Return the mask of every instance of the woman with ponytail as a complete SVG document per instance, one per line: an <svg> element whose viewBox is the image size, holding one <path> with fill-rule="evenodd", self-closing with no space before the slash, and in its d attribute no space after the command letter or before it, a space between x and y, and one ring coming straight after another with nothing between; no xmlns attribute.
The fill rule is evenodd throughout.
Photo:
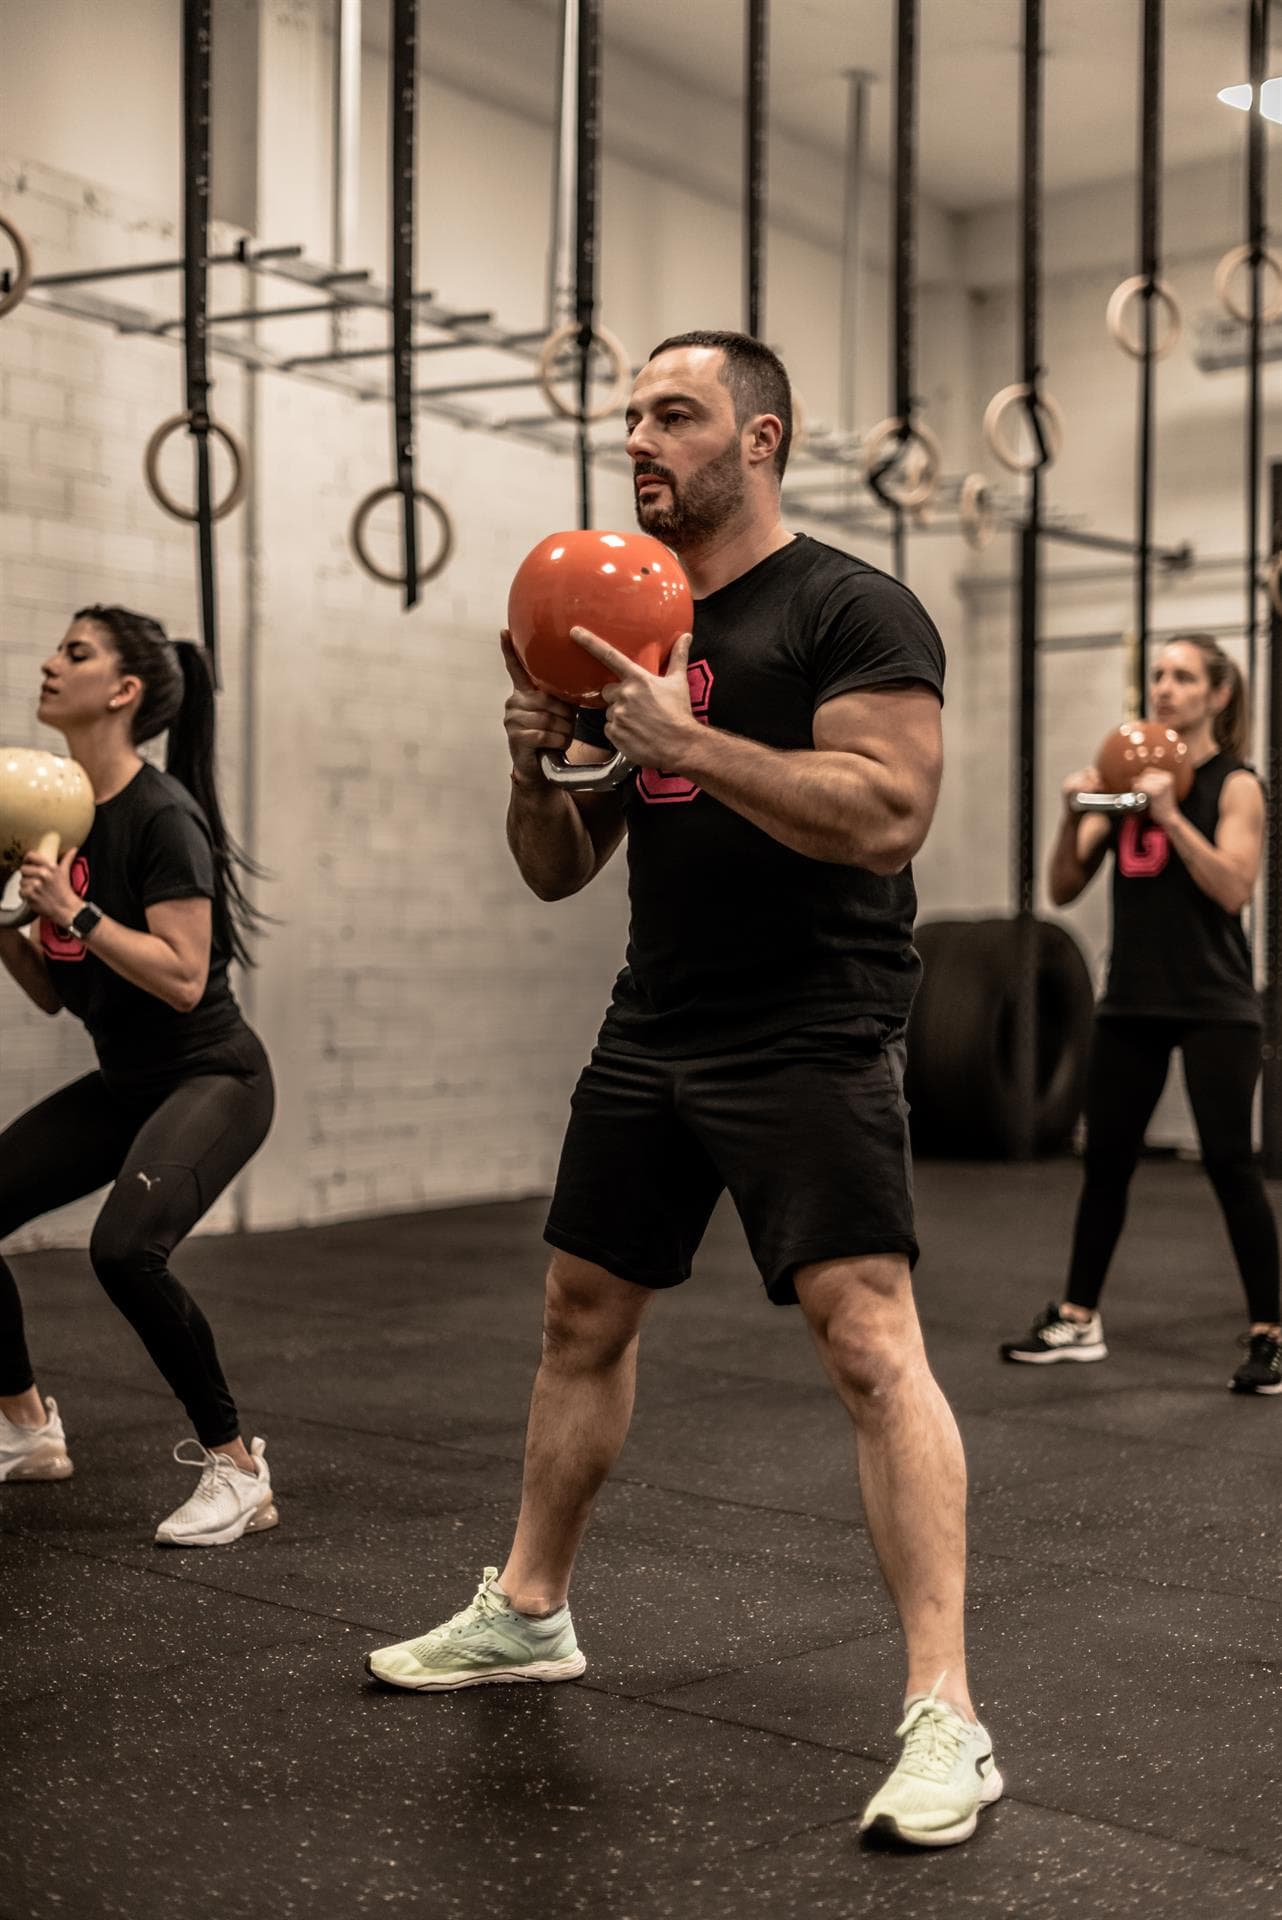
<svg viewBox="0 0 1282 1920"><path fill-rule="evenodd" d="M78 611L57 651L44 665L38 717L61 733L92 784L97 806L86 842L54 864L33 851L23 863L19 893L39 917L31 934L0 931L0 960L33 1002L50 1015L66 1008L85 1022L99 1067L39 1104L0 1133L0 1239L54 1208L113 1183L91 1236L90 1257L95 1273L186 1410L197 1438L179 1443L174 1457L201 1469L197 1490L156 1531L161 1545L223 1545L278 1522L262 1439L246 1447L209 1324L168 1267L171 1253L264 1142L275 1100L269 1062L227 985L229 961L248 962L247 938L258 926L238 876L248 865L228 835L217 794L214 757L215 697L205 655L189 641L172 642L156 621L118 607L92 606ZM21 1305L11 1270L0 1258L0 1481L62 1479L73 1471L56 1403L39 1395L26 1347ZM166 772L143 760L137 748L166 733Z"/></svg>
<svg viewBox="0 0 1282 1920"><path fill-rule="evenodd" d="M1152 716L1185 739L1195 774L1188 797L1177 802L1172 774L1150 770L1136 783L1149 791L1148 811L1123 820L1071 811L1071 796L1102 785L1094 767L1072 774L1064 784L1065 810L1050 864L1050 897L1062 907L1082 893L1110 851L1114 854L1112 949L1107 989L1098 1009L1088 1078L1085 1168L1065 1297L1038 1317L1029 1336L1002 1346L1005 1359L1029 1363L1103 1360L1107 1354L1097 1302L1123 1225L1129 1185L1176 1046L1180 1051L1205 1167L1221 1207L1247 1300L1246 1355L1228 1384L1238 1394L1282 1394L1282 1329L1279 1325L1279 1258L1276 1225L1253 1150L1252 1108L1261 1063L1262 1017L1242 915L1252 897L1260 866L1264 819L1262 785L1249 765L1247 692L1238 666L1210 636L1190 633L1164 647L1152 678Z"/></svg>

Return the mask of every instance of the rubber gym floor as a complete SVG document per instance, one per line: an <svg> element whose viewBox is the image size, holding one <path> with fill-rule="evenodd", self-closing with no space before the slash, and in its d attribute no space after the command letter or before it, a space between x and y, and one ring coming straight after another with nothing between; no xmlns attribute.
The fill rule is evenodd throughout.
<svg viewBox="0 0 1282 1920"><path fill-rule="evenodd" d="M381 1914L727 1920L732 1916L1150 1916L1277 1915L1282 1894L1279 1555L1282 1399L1241 1400L1225 1391L1242 1314L1218 1216L1197 1167L1146 1163L1106 1304L1107 1364L1044 1370L1002 1366L995 1348L1055 1292L1077 1179L1068 1161L1022 1168L918 1167L923 1253L917 1285L934 1365L960 1416L972 1472L970 1642L976 1692L1008 1789L968 1846L932 1854L861 1849L852 1820L892 1754L901 1676L896 1628L860 1524L846 1420L818 1373L799 1315L766 1307L731 1214L719 1213L691 1285L656 1305L643 1346L636 1421L581 1558L573 1609L589 1669L580 1683L424 1696L381 1690L362 1674L366 1648L428 1627L466 1603L485 1564L501 1563L515 1509L524 1412L538 1342L542 1206L531 1201L188 1244L176 1264L213 1318L248 1429L268 1436L282 1525L228 1550L161 1551L149 1535L191 1481L168 1457L183 1423L92 1281L83 1253L44 1252L17 1261L43 1386L61 1401L77 1470L67 1484L0 1489L0 1914L170 1920Z"/></svg>

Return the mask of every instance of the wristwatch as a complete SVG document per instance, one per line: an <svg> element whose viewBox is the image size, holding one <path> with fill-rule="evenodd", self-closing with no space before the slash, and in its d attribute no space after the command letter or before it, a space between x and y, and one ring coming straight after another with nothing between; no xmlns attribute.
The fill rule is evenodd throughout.
<svg viewBox="0 0 1282 1920"><path fill-rule="evenodd" d="M104 916L102 910L91 902L86 901L63 930L65 937L74 937L83 942L87 940Z"/></svg>

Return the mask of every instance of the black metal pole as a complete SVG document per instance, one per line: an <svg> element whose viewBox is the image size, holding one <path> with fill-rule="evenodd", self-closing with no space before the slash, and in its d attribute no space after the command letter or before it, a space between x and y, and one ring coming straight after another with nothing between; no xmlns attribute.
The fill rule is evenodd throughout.
<svg viewBox="0 0 1282 1920"><path fill-rule="evenodd" d="M746 0L744 227L744 324L747 335L760 339L764 323L763 299L766 233L769 0Z"/></svg>
<svg viewBox="0 0 1282 1920"><path fill-rule="evenodd" d="M1040 466L1030 475L1026 522L1020 534L1019 623L1015 805L1014 890L1017 920L1021 930L1012 1067L1011 1157L1020 1161L1032 1159L1036 1150L1038 926L1033 912L1035 891L1038 655L1040 600L1042 477ZM1023 380L1034 403L1041 374L1041 275L1042 0L1025 0L1022 71L1022 204L1021 247ZM1030 419L1037 423L1036 406L1030 405Z"/></svg>
<svg viewBox="0 0 1282 1920"><path fill-rule="evenodd" d="M1140 271L1146 283L1142 303L1142 355L1139 371L1139 409L1137 459L1137 527L1135 683L1132 690L1137 715L1146 713L1151 597L1155 361L1154 354L1155 289L1160 268L1160 204L1162 133L1163 0L1143 0L1143 89L1140 140Z"/></svg>
<svg viewBox="0 0 1282 1920"><path fill-rule="evenodd" d="M414 450L413 354L415 222L414 188L417 87L417 0L393 0L391 90L391 290L393 401L396 478L402 509L402 557L405 609L411 609L419 599Z"/></svg>
<svg viewBox="0 0 1282 1920"><path fill-rule="evenodd" d="M1264 1011L1262 1114L1263 1168L1269 1178L1282 1178L1282 620L1270 597L1266 757L1266 857L1263 911ZM1282 461L1271 462L1271 501L1272 553L1282 552Z"/></svg>
<svg viewBox="0 0 1282 1920"><path fill-rule="evenodd" d="M900 448L904 443L914 415L915 273L915 182L918 0L897 0L896 16L894 225L890 331L891 349L892 417L900 422ZM894 449L868 474L869 486L892 514L892 572L902 581L907 574L908 518L902 506L881 483L883 474L893 465L899 454Z"/></svg>
<svg viewBox="0 0 1282 1920"><path fill-rule="evenodd" d="M915 319L915 192L918 0L898 0L896 41L895 214L892 336L894 414L905 426L911 422L915 408L914 383ZM893 569L898 580L907 579L908 523L904 510L892 502L894 535Z"/></svg>
<svg viewBox="0 0 1282 1920"><path fill-rule="evenodd" d="M915 185L918 0L898 0L897 15L895 164L894 317L894 412L901 422L910 423L914 412L915 278Z"/></svg>
<svg viewBox="0 0 1282 1920"><path fill-rule="evenodd" d="M590 382L590 360L596 317L599 258L601 39L601 0L577 0L578 8L576 132L575 305L579 355L578 485L579 527L590 528L593 519L591 442L587 413Z"/></svg>
<svg viewBox="0 0 1282 1920"><path fill-rule="evenodd" d="M195 456L196 539L202 640L215 686L220 686L210 452L209 381L207 347L207 300L210 163L211 0L184 0L182 49L183 71L183 261L185 396Z"/></svg>
<svg viewBox="0 0 1282 1920"><path fill-rule="evenodd" d="M1252 94L1248 120L1247 212L1250 274L1250 319L1248 333L1247 473L1247 536L1246 611L1248 696L1253 700L1255 693L1259 615L1259 536L1262 408L1261 379L1262 340L1261 299L1262 255L1267 241L1265 124L1261 109L1262 90L1266 78L1269 41L1269 0L1251 0L1249 16L1249 63Z"/></svg>

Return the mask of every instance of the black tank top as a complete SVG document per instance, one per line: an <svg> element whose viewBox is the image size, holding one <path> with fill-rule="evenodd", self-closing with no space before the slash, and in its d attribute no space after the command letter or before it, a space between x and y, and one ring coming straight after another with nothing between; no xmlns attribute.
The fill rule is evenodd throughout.
<svg viewBox="0 0 1282 1920"><path fill-rule="evenodd" d="M1107 988L1098 1010L1099 1015L1260 1024L1261 1008L1241 916L1228 913L1198 886L1163 830L1140 814L1130 816L1114 826L1111 842L1114 858L1112 886L1113 938ZM1179 811L1210 841L1214 843L1224 783L1245 764L1219 752L1196 770L1193 785Z"/></svg>

